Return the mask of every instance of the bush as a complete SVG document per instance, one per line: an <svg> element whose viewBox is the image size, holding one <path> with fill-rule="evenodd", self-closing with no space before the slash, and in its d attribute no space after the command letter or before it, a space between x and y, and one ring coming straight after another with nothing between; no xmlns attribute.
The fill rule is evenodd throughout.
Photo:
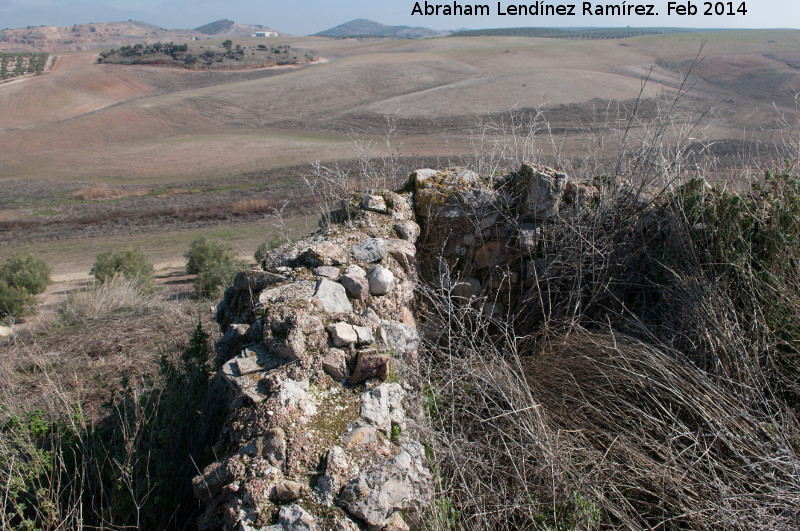
<svg viewBox="0 0 800 531"><path fill-rule="evenodd" d="M263 243L259 245L255 252L253 256L256 262L261 262L264 258L267 252L280 246L281 244L280 240L274 239Z"/></svg>
<svg viewBox="0 0 800 531"><path fill-rule="evenodd" d="M197 274L195 282L199 295L212 298L218 297L223 289L231 284L236 274L245 267L244 262L235 257L232 251L218 242L201 237L192 241L189 249L185 255L187 262L186 268L187 274Z"/></svg>
<svg viewBox="0 0 800 531"><path fill-rule="evenodd" d="M99 282L106 282L118 275L122 275L125 279L138 282L140 286L148 287L152 285L153 277L153 266L151 261L142 253L135 249L128 250L116 253L107 252L99 254L90 272Z"/></svg>
<svg viewBox="0 0 800 531"><path fill-rule="evenodd" d="M7 260L0 268L0 278L4 279L9 286L14 286L18 288L23 288L29 295L35 295L44 292L47 286L50 282L50 270L45 261L33 255L29 255L24 257L13 257Z"/></svg>
<svg viewBox="0 0 800 531"><path fill-rule="evenodd" d="M0 317L17 317L23 315L28 312L32 301L32 296L23 288L7 284L6 279L0 278Z"/></svg>

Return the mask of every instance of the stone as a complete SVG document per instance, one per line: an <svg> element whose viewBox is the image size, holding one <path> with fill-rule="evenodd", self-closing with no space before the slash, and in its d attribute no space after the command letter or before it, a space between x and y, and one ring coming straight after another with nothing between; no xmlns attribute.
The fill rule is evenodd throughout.
<svg viewBox="0 0 800 531"><path fill-rule="evenodd" d="M360 425L356 424L352 429L348 428L348 432L342 436L342 442L349 447L366 445L371 444L377 441L377 429L373 426Z"/></svg>
<svg viewBox="0 0 800 531"><path fill-rule="evenodd" d="M14 334L13 329L9 327L4 326L0 326L0 337L12 337Z"/></svg>
<svg viewBox="0 0 800 531"><path fill-rule="evenodd" d="M360 383L372 378L377 378L384 382L388 377L388 370L389 356L386 354L379 354L373 349L363 351L359 352L356 365L348 380L350 384Z"/></svg>
<svg viewBox="0 0 800 531"><path fill-rule="evenodd" d="M352 312L352 305L347 297L346 289L340 284L327 279L321 279L317 284L314 299L318 300L325 312L332 313L348 313Z"/></svg>
<svg viewBox="0 0 800 531"><path fill-rule="evenodd" d="M265 271L256 270L240 271L234 279L233 286L236 290L259 292L272 285L280 283L289 279L281 275Z"/></svg>
<svg viewBox="0 0 800 531"><path fill-rule="evenodd" d="M369 283L369 290L370 294L375 296L384 295L390 292L393 287L394 279L394 274L388 269L378 264L369 271L367 279Z"/></svg>
<svg viewBox="0 0 800 531"><path fill-rule="evenodd" d="M242 447L239 451L239 455L264 458L272 467L283 468L286 457L286 439L285 432L280 428L269 429L263 436L258 437Z"/></svg>
<svg viewBox="0 0 800 531"><path fill-rule="evenodd" d="M335 381L342 381L348 377L348 372L345 352L339 349L331 348L323 361L323 368Z"/></svg>
<svg viewBox="0 0 800 531"><path fill-rule="evenodd" d="M378 262L386 258L388 251L386 242L384 239L376 238L368 238L363 240L352 248L351 254L356 261L367 263L371 263Z"/></svg>
<svg viewBox="0 0 800 531"><path fill-rule="evenodd" d="M286 379L280 385L278 393L278 401L285 410L290 413L297 411L303 416L313 416L317 410L316 406L310 398L306 390L308 382L300 383L290 379Z"/></svg>
<svg viewBox="0 0 800 531"><path fill-rule="evenodd" d="M521 252L527 255L533 255L536 251L540 235L540 232L536 226L532 224L522 224L519 229L518 236L519 247Z"/></svg>
<svg viewBox="0 0 800 531"><path fill-rule="evenodd" d="M234 480L234 475L227 465L228 461L226 460L221 462L215 462L208 465L203 472L192 479L192 484L193 492L196 498L207 504L221 492L223 487Z"/></svg>
<svg viewBox="0 0 800 531"><path fill-rule="evenodd" d="M238 355L247 339L249 329L251 325L243 324L231 324L228 328L224 335L215 345L216 357L219 362L223 363Z"/></svg>
<svg viewBox="0 0 800 531"><path fill-rule="evenodd" d="M516 174L523 179L523 195L524 201L521 210L523 214L532 216L537 219L551 219L558 214L562 196L568 180L566 174L557 172L551 168L545 167L540 168L524 162Z"/></svg>
<svg viewBox="0 0 800 531"><path fill-rule="evenodd" d="M474 257L474 263L476 268L480 270L503 263L506 253L506 242L502 241L491 241L486 243L477 250Z"/></svg>
<svg viewBox="0 0 800 531"><path fill-rule="evenodd" d="M369 425L374 426L385 434L390 436L393 425L404 431L406 427L405 414L402 405L404 394L402 387L395 383L384 383L372 390L361 395L360 402L360 417Z"/></svg>
<svg viewBox="0 0 800 531"><path fill-rule="evenodd" d="M306 302L313 297L318 284L312 281L298 281L267 289L260 293L258 299L260 307L265 307L266 305L277 304L288 302Z"/></svg>
<svg viewBox="0 0 800 531"><path fill-rule="evenodd" d="M456 283L452 288L451 294L455 298L462 299L468 301L471 299L480 295L482 287L479 279L473 277Z"/></svg>
<svg viewBox="0 0 800 531"><path fill-rule="evenodd" d="M502 303L496 302L486 302L482 307L482 313L487 316L499 318L504 316L505 312L505 307Z"/></svg>
<svg viewBox="0 0 800 531"><path fill-rule="evenodd" d="M310 335L315 333L324 332L324 327L321 319L317 316L306 316L302 322L302 332L305 334Z"/></svg>
<svg viewBox="0 0 800 531"><path fill-rule="evenodd" d="M385 525L383 531L411 531L410 526L405 521L402 516L402 513L396 511L389 519Z"/></svg>
<svg viewBox="0 0 800 531"><path fill-rule="evenodd" d="M397 239L393 238L388 240L388 252L403 268L406 272L410 272L414 267L416 253L416 249L414 245L408 241L401 239Z"/></svg>
<svg viewBox="0 0 800 531"><path fill-rule="evenodd" d="M270 499L276 502L281 503L293 502L301 497L306 489L306 486L301 483L289 480L285 480L278 484Z"/></svg>
<svg viewBox="0 0 800 531"><path fill-rule="evenodd" d="M588 204L599 199L599 191L596 186L590 184L580 183L573 181L568 181L565 186L562 198L566 204L579 206Z"/></svg>
<svg viewBox="0 0 800 531"><path fill-rule="evenodd" d="M391 321L382 321L380 329L380 341L385 348L392 350L399 354L406 354L417 350L419 346L419 336L416 330L399 322Z"/></svg>
<svg viewBox="0 0 800 531"><path fill-rule="evenodd" d="M356 331L351 324L344 322L338 322L336 323L330 324L326 327L335 346L340 347L358 343L358 336Z"/></svg>
<svg viewBox="0 0 800 531"><path fill-rule="evenodd" d="M338 267L328 266L320 266L314 269L314 273L319 276L335 281L340 277L340 271Z"/></svg>
<svg viewBox="0 0 800 531"><path fill-rule="evenodd" d="M224 363L217 376L222 379L235 394L246 396L255 403L263 402L264 398L261 387L261 380L264 372L280 366L281 362L275 356L268 352L261 345L246 349L239 355Z"/></svg>
<svg viewBox="0 0 800 531"><path fill-rule="evenodd" d="M334 446L328 452L325 460L326 464L325 472L319 480L315 489L319 497L322 504L327 507L332 507L349 474L349 463L343 449L339 446Z"/></svg>
<svg viewBox="0 0 800 531"><path fill-rule="evenodd" d="M345 289L346 293L350 298L363 301L369 296L369 283L365 275L357 276L351 276L350 274L346 274L341 277L340 282Z"/></svg>
<svg viewBox="0 0 800 531"><path fill-rule="evenodd" d="M409 242L412 244L416 243L421 231L420 227L416 222L409 220L397 223L393 226L394 230L400 238Z"/></svg>
<svg viewBox="0 0 800 531"><path fill-rule="evenodd" d="M292 504L294 505L281 507L278 517L279 524L283 525L286 531L316 531L317 527L315 519L312 515L297 504Z"/></svg>
<svg viewBox="0 0 800 531"><path fill-rule="evenodd" d="M374 343L375 339L370 328L366 327L358 326L353 326L358 338L356 343L360 346L366 346Z"/></svg>
<svg viewBox="0 0 800 531"><path fill-rule="evenodd" d="M375 212L380 213L387 213L387 207L385 201L383 197L378 195L366 195L362 202L362 208L366 210Z"/></svg>
<svg viewBox="0 0 800 531"><path fill-rule="evenodd" d="M366 271L358 265L352 264L346 267L344 274L353 277L361 277L366 278Z"/></svg>
<svg viewBox="0 0 800 531"><path fill-rule="evenodd" d="M418 216L425 217L459 218L469 216L477 216L482 217L488 212L492 210L497 195L493 188L476 173L462 168L456 168L430 173L430 170L419 170L413 174L415 183L415 211Z"/></svg>
<svg viewBox="0 0 800 531"><path fill-rule="evenodd" d="M337 519L333 527L333 531L359 531L359 526L347 517L342 517Z"/></svg>
<svg viewBox="0 0 800 531"><path fill-rule="evenodd" d="M400 454L384 463L376 463L348 482L340 496L340 505L352 516L365 523L370 530L380 529L387 524L390 517L397 511L401 511L409 517L416 528L431 501L433 492L431 473L427 467L424 447L418 443L408 441L401 445Z"/></svg>

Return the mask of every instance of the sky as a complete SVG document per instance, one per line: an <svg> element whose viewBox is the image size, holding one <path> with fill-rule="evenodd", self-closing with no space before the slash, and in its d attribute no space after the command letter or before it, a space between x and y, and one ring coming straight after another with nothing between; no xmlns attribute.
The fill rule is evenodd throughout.
<svg viewBox="0 0 800 531"><path fill-rule="evenodd" d="M532 26L541 27L592 26L604 27L651 26L718 28L800 28L800 0L757 0L725 2L706 2L699 0L680 0L672 4L688 9L689 4L696 6L697 14L667 14L669 0L599 0L592 5L653 5L653 16L617 16L602 14L583 16L582 11L584 2L580 0L539 0L538 3L554 6L575 4L575 14L571 16L539 16L509 15L508 5L536 5L538 0L481 0L458 3L462 6L481 4L489 6L490 15L466 16L440 16L411 15L416 3L412 0L135 0L110 0L102 2L78 0L0 0L0 29L42 25L67 26L80 23L137 20L172 29L196 27L219 19L228 18L244 24L259 24L297 35L305 35L324 30L356 18L365 18L390 25L421 26L438 29L486 28ZM742 6L748 12L731 15L704 14L705 4L738 10ZM453 0L428 0L429 5L454 5ZM424 10L425 0L419 6Z"/></svg>

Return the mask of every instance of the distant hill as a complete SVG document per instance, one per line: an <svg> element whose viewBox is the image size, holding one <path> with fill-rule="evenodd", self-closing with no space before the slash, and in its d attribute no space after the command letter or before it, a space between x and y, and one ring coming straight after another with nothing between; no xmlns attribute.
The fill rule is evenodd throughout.
<svg viewBox="0 0 800 531"><path fill-rule="evenodd" d="M0 30L0 51L29 52L42 52L75 51L112 48L141 43L170 42L178 43L194 39L246 37L260 31L277 31L270 28L258 25L245 25L224 19L193 29L166 29L147 23L136 21L125 21L105 23L92 23L61 27L43 26Z"/></svg>
<svg viewBox="0 0 800 531"><path fill-rule="evenodd" d="M413 39L448 35L448 32L421 27L397 26L390 26L369 20L365 19L356 19L313 35L337 38L366 37L375 37L406 38Z"/></svg>
<svg viewBox="0 0 800 531"><path fill-rule="evenodd" d="M259 25L252 25L240 24L228 19L222 19L196 28L193 30L206 35L216 37L244 37L249 36L257 32L270 31L274 31L280 34L284 34L272 28Z"/></svg>
<svg viewBox="0 0 800 531"><path fill-rule="evenodd" d="M493 36L505 36L551 38L596 39L616 39L657 34L666 34L697 31L697 30L678 28L555 28L530 27L518 27L514 28L506 28L463 30L454 32L448 35L454 37Z"/></svg>
<svg viewBox="0 0 800 531"><path fill-rule="evenodd" d="M172 41L190 40L196 33L191 30L167 30L147 23L135 21L83 24L64 27L40 26L0 31L0 50L27 51L65 51L99 49L141 42Z"/></svg>

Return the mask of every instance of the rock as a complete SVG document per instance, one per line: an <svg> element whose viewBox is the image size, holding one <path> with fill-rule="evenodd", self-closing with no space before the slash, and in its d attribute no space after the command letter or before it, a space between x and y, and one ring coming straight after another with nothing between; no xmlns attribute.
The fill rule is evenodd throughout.
<svg viewBox="0 0 800 531"><path fill-rule="evenodd" d="M405 305L401 309L400 322L405 325L413 329L417 328L416 327L416 322L413 313Z"/></svg>
<svg viewBox="0 0 800 531"><path fill-rule="evenodd" d="M492 317L502 317L505 313L505 306L501 303L490 302L486 302L482 307L482 313L487 316Z"/></svg>
<svg viewBox="0 0 800 531"><path fill-rule="evenodd" d="M264 290L266 287L286 281L287 277L270 272L257 270L239 271L234 280L233 287L238 290L258 292Z"/></svg>
<svg viewBox="0 0 800 531"><path fill-rule="evenodd" d="M324 327L320 318L316 316L306 316L302 322L302 332L305 334L310 335L315 333L324 332Z"/></svg>
<svg viewBox="0 0 800 531"><path fill-rule="evenodd" d="M275 490L270 497L271 500L280 503L285 503L294 501L300 498L306 489L306 486L298 482L287 480L285 480L277 485Z"/></svg>
<svg viewBox="0 0 800 531"><path fill-rule="evenodd" d="M430 173L431 170L419 170L413 174L415 182L415 210L418 216L425 217L430 216L448 218L457 218L476 215L482 217L491 210L496 197L494 189L477 174L469 170L457 168Z"/></svg>
<svg viewBox="0 0 800 531"><path fill-rule="evenodd" d="M314 294L318 284L312 281L298 281L264 290L259 295L258 299L260 308L272 304L278 304L288 302L307 302Z"/></svg>
<svg viewBox="0 0 800 531"><path fill-rule="evenodd" d="M362 207L363 209L379 213L387 213L387 207L385 201L383 197L378 195L366 195L362 202Z"/></svg>
<svg viewBox="0 0 800 531"><path fill-rule="evenodd" d="M420 227L416 222L409 220L396 223L393 228L400 238L414 244L417 240L420 234Z"/></svg>
<svg viewBox="0 0 800 531"><path fill-rule="evenodd" d="M518 235L519 249L525 254L530 255L535 254L540 234L537 227L531 224L522 224L519 229Z"/></svg>
<svg viewBox="0 0 800 531"><path fill-rule="evenodd" d="M358 343L358 336L356 331L351 324L344 322L338 322L336 323L330 324L326 327L335 346L340 347Z"/></svg>
<svg viewBox="0 0 800 531"><path fill-rule="evenodd" d="M477 269L484 269L503 263L506 253L506 242L502 241L491 241L486 243L477 250L474 257L474 264Z"/></svg>
<svg viewBox="0 0 800 531"><path fill-rule="evenodd" d="M408 241L401 239L393 239L388 239L388 252L403 268L406 272L410 272L414 267L416 253L416 249L414 245Z"/></svg>
<svg viewBox="0 0 800 531"><path fill-rule="evenodd" d="M346 455L340 446L334 446L329 451L326 457L326 467L325 472L318 482L316 487L316 491L322 504L327 507L332 507L349 474L349 464Z"/></svg>
<svg viewBox="0 0 800 531"><path fill-rule="evenodd" d="M402 404L404 392L400 384L390 383L384 383L372 390L361 395L360 402L360 416L367 424L372 425L385 434L390 436L392 426L397 426L403 431L406 427L405 416Z"/></svg>
<svg viewBox="0 0 800 531"><path fill-rule="evenodd" d="M386 241L379 238L368 238L363 240L352 248L351 254L356 261L367 263L371 263L378 262L386 258L388 251Z"/></svg>
<svg viewBox="0 0 800 531"><path fill-rule="evenodd" d="M369 328L360 326L353 326L358 338L357 343L360 346L366 346L372 344L375 340L371 330Z"/></svg>
<svg viewBox="0 0 800 531"><path fill-rule="evenodd" d="M319 276L335 281L339 278L340 272L339 268L331 266L322 266L315 268L314 273Z"/></svg>
<svg viewBox="0 0 800 531"><path fill-rule="evenodd" d="M480 295L482 287L479 279L475 278L470 278L466 280L457 282L452 288L451 292L453 297L469 301L471 299Z"/></svg>
<svg viewBox="0 0 800 531"><path fill-rule="evenodd" d="M280 366L281 362L275 356L268 352L261 346L255 346L244 350L240 355L228 361L221 367L217 377L222 379L236 395L245 395L257 404L265 399L261 387L261 380L264 372Z"/></svg>
<svg viewBox="0 0 800 531"><path fill-rule="evenodd" d="M396 511L389 519L385 525L382 531L411 531L410 527L405 521L402 516L402 513Z"/></svg>
<svg viewBox="0 0 800 531"><path fill-rule="evenodd" d="M346 274L341 277L340 282L345 289L348 296L354 299L364 301L369 294L369 284L365 275L359 276L351 276L350 274Z"/></svg>
<svg viewBox="0 0 800 531"><path fill-rule="evenodd" d="M260 457L264 459L271 465L280 469L284 466L286 455L286 440L285 433L282 428L269 429L263 436L258 437L249 443L243 446L239 451L239 455L244 455L252 457Z"/></svg>
<svg viewBox="0 0 800 531"><path fill-rule="evenodd" d="M347 297L347 293L342 285L331 281L327 279L322 279L317 283L314 298L319 302L324 310L329 313L348 313L352 312L352 305Z"/></svg>
<svg viewBox="0 0 800 531"><path fill-rule="evenodd" d="M376 530L386 525L389 518L397 511L402 511L418 526L419 520L432 499L432 476L426 465L425 449L418 443L408 442L401 445L401 453L384 464L379 463L372 466L347 483L340 496L340 504L350 514L365 523L370 530Z"/></svg>
<svg viewBox="0 0 800 531"><path fill-rule="evenodd" d="M399 354L403 354L415 351L419 348L419 336L416 330L399 322L389 321L382 321L380 330L381 342L385 348L392 350Z"/></svg>
<svg viewBox="0 0 800 531"><path fill-rule="evenodd" d="M238 355L241 351L243 345L246 341L250 325L244 324L231 324L228 328L223 337L215 344L216 357L219 362L223 363Z"/></svg>
<svg viewBox="0 0 800 531"><path fill-rule="evenodd" d="M202 474L195 476L192 481L193 492L196 498L207 504L221 492L223 487L234 479L233 472L227 467L228 460L221 462L215 462L210 464L204 469Z"/></svg>
<svg viewBox="0 0 800 531"><path fill-rule="evenodd" d="M9 327L4 326L0 326L0 337L12 337L14 334L13 329Z"/></svg>
<svg viewBox="0 0 800 531"><path fill-rule="evenodd" d="M388 377L388 370L389 356L386 354L379 354L373 349L359 352L355 368L347 381L352 384L359 383L372 378L377 378L384 382Z"/></svg>
<svg viewBox="0 0 800 531"><path fill-rule="evenodd" d="M342 517L337 519L333 527L333 531L359 531L360 527L347 517Z"/></svg>
<svg viewBox="0 0 800 531"><path fill-rule="evenodd" d="M367 445L377 441L377 429L373 426L355 425L344 435L342 437L342 442L349 447Z"/></svg>
<svg viewBox="0 0 800 531"><path fill-rule="evenodd" d="M286 531L316 531L317 527L314 517L297 504L292 504L294 505L281 507L278 517L278 522L283 525Z"/></svg>
<svg viewBox="0 0 800 531"><path fill-rule="evenodd" d="M384 295L390 292L393 286L394 280L394 275L389 269L379 265L377 265L370 270L368 274L369 290L370 294L375 296Z"/></svg>
<svg viewBox="0 0 800 531"><path fill-rule="evenodd" d="M330 375L334 380L339 381L346 379L348 375L345 352L339 349L331 348L323 361L323 367L326 373Z"/></svg>
<svg viewBox="0 0 800 531"><path fill-rule="evenodd" d="M358 265L352 264L345 269L344 274L353 277L359 277L366 278L366 271Z"/></svg>
<svg viewBox="0 0 800 531"><path fill-rule="evenodd" d="M590 203L591 201L599 199L599 191L595 185L580 183L572 181L568 181L565 186L562 198L565 203L571 205L582 205Z"/></svg>
<svg viewBox="0 0 800 531"><path fill-rule="evenodd" d="M302 415L307 417L316 414L317 408L303 387L307 387L308 381L303 385L291 379L286 379L281 384L278 393L278 401L286 411L290 413L296 411Z"/></svg>
<svg viewBox="0 0 800 531"><path fill-rule="evenodd" d="M524 162L517 174L523 180L523 194L524 202L521 209L523 214L530 215L537 219L550 219L557 216L563 192L568 180L566 174L557 172L549 167L540 168Z"/></svg>

